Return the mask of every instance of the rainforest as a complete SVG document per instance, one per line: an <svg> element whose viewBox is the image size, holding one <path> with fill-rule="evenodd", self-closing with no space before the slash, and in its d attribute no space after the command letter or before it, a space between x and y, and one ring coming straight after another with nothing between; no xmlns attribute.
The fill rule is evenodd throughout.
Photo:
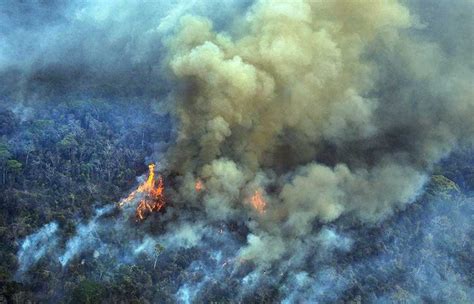
<svg viewBox="0 0 474 304"><path fill-rule="evenodd" d="M0 0L0 303L474 303L474 2L467 0L327 0L207 0L103 1L99 0L33 1Z"/></svg>

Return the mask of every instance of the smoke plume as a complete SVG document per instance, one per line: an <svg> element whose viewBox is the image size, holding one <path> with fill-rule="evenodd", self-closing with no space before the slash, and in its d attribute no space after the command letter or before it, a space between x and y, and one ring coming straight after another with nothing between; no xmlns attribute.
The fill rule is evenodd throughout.
<svg viewBox="0 0 474 304"><path fill-rule="evenodd" d="M411 238L413 223L403 215L421 195L435 165L459 147L472 145L474 138L473 44L474 23L461 12L474 11L471 1L430 3L432 10L425 10L425 1L315 1L305 0L279 1L261 0L226 2L222 6L213 1L131 4L127 2L65 5L35 31L29 24L13 27L0 54L0 79L13 79L20 84L2 86L2 96L31 100L76 90L82 94L122 98L128 96L158 99L156 110L167 111L173 115L175 141L159 159L153 159L164 176L169 204L164 214L153 214L138 227L127 220L133 212L127 206L118 216L110 205L76 228L74 237L47 245L57 249L50 264L66 269L72 261L92 255L96 261L106 256L126 264L143 262L161 269L180 250L193 257L178 270L194 275L177 276L171 288L178 302L207 302L237 286L230 299L244 303L252 294L269 292L284 303L340 301L360 281L375 290L373 279L393 287L383 295L388 302L401 295L395 291L399 272L394 260L407 248L400 248L398 241L421 250L441 252L429 258L434 264L412 261L417 270L398 281L415 285L405 300L449 299L431 290L424 282L430 278L460 301L474 296L469 284L452 272L443 277L435 264L449 259L447 247L429 238L453 234L430 227L430 216L442 217L444 213L460 218L460 234L466 239L472 232L458 205L444 208L438 200L428 215L410 211L423 224ZM24 272L49 250L40 246L59 228L53 223L25 239L19 252L20 272ZM43 40L27 60L20 60L12 50L25 50ZM366 243L377 247L376 254L363 257L361 246ZM32 246L40 248L33 257L24 252ZM461 204L471 217L473 205ZM462 243L452 244L457 252L464 249ZM377 239L369 239L367 233L377 231ZM14 35L27 37L23 46Z"/></svg>
<svg viewBox="0 0 474 304"><path fill-rule="evenodd" d="M416 198L421 192L432 166L459 144L472 141L474 125L469 117L474 113L472 82L472 69L457 62L466 55L447 56L441 46L419 37L424 26L408 8L395 1L374 2L338 1L321 2L309 1L258 1L249 10L245 19L226 32L215 31L211 20L197 16L183 16L175 34L167 38L169 68L178 87L172 94L176 102L173 111L179 119L177 143L168 155L172 169L182 174L192 174L204 182L206 192L202 198L203 206L211 219L243 218L254 213L245 203L254 191L260 189L268 203L264 214L255 217L251 224L247 247L241 249L241 256L264 263L280 259L302 239L312 234L315 223L330 223L345 215L364 222L378 222ZM186 205L190 187L185 182L181 190Z"/></svg>

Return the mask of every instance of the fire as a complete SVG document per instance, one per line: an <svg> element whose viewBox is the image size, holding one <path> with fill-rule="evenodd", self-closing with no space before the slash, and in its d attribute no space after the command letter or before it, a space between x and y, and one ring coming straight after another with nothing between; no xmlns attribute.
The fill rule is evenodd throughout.
<svg viewBox="0 0 474 304"><path fill-rule="evenodd" d="M155 177L155 171L154 173L155 165L150 163L149 168L149 172L147 180L143 183L134 191L126 198L119 203L119 207L121 207L128 203L139 199L135 212L137 220L143 220L147 214L154 212L160 211L165 205L164 188L164 184L163 179L160 175L157 180Z"/></svg>
<svg viewBox="0 0 474 304"><path fill-rule="evenodd" d="M265 199L263 198L262 191L260 190L256 190L254 194L251 198L250 202L251 204L257 212L261 214L265 213L266 203Z"/></svg>
<svg viewBox="0 0 474 304"><path fill-rule="evenodd" d="M198 179L195 184L195 191L198 192L202 191L204 189L204 185L202 181L199 179Z"/></svg>
<svg viewBox="0 0 474 304"><path fill-rule="evenodd" d="M144 198L138 203L136 210L136 214L137 220L143 220L147 213L151 213L155 211L157 212L161 210L165 204L164 193L164 185L163 180L161 176L159 176L158 180L150 179L152 175L151 172L147 181L147 185L145 188L147 191Z"/></svg>

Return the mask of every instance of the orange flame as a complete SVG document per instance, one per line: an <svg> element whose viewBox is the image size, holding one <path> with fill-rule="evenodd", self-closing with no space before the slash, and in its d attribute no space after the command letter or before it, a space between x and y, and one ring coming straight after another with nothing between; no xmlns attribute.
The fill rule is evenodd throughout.
<svg viewBox="0 0 474 304"><path fill-rule="evenodd" d="M263 198L262 191L260 190L256 190L250 201L252 206L253 206L256 211L261 214L265 213L266 203L265 199Z"/></svg>
<svg viewBox="0 0 474 304"><path fill-rule="evenodd" d="M135 214L136 214L137 221L142 220L150 213L160 211L165 205L164 188L164 184L163 179L160 175L156 181L155 179L154 164L149 164L149 172L147 180L143 183L134 191L126 198L119 203L119 207L121 207L128 203L132 202L138 198L139 200L137 205Z"/></svg>
<svg viewBox="0 0 474 304"><path fill-rule="evenodd" d="M199 179L198 179L195 184L195 191L198 192L202 191L204 189L204 185L202 181Z"/></svg>

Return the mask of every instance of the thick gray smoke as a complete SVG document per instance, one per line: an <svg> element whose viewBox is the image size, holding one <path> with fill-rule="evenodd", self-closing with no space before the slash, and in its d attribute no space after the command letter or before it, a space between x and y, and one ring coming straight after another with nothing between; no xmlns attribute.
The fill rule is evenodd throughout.
<svg viewBox="0 0 474 304"><path fill-rule="evenodd" d="M172 169L182 174L192 174L204 182L205 194L200 199L211 219L243 218L256 212L246 204L257 190L266 202L265 211L256 216L250 227L247 247L241 250L241 257L265 264L283 257L312 233L317 222L329 223L346 214L364 222L377 222L414 200L420 193L432 166L460 144L472 142L474 129L471 117L474 113L471 62L467 61L473 48L445 51L442 46L423 36L424 29L429 26L407 7L395 1L374 2L370 1L257 1L249 10L245 19L235 25L230 33L213 29L212 20L194 16L184 16L175 34L167 40L169 66L180 86L174 93L176 100L174 111L179 120L177 145L169 154ZM187 183L195 181L188 177L181 188L184 204L188 204L190 187ZM469 28L460 28L460 32L469 32Z"/></svg>
<svg viewBox="0 0 474 304"><path fill-rule="evenodd" d="M472 2L464 1L431 3L403 1L281 1L259 0L252 3L233 1L221 5L216 2L148 2L137 5L126 1L60 5L47 18L40 16L47 8L41 7L30 23L13 24L17 12L6 9L1 18L4 47L0 51L0 76L3 81L3 96L28 100L29 96L47 96L73 88L83 94L157 97L176 120L176 143L157 167L174 176L167 187L171 204L165 214L152 216L138 229L125 220L132 212L126 208L122 217L100 212L89 222L78 226L76 233L54 257L64 268L72 261L89 253L96 259L107 254L126 264L148 257L160 266L159 244L170 250L187 249L201 252L186 269L198 277L180 280L175 296L181 302L204 301L209 290L218 294L226 287L220 286L214 291L215 282L239 287L231 298L240 302L258 291L281 285L279 298L286 303L335 301L354 286L366 267L384 267L386 260L398 255L396 241L387 241L391 247L374 259L344 262L344 257L362 242L373 242L363 234L405 208L421 195L434 165L460 146L472 144L474 137L473 44L474 24L466 13L474 10ZM438 278L435 284L462 287L456 296L461 300L474 296L465 282L450 273L448 278ZM22 273L42 257L46 249L41 249L38 256L19 255ZM406 279L415 281L440 273L419 263L420 270ZM23 246L40 246L46 229L24 240ZM420 233L424 236L442 233L427 226ZM406 295L410 301L423 301L421 294ZM115 241L105 242L102 237L111 231ZM393 225L412 228L409 224L393 219ZM471 233L461 220L463 236ZM412 289L415 294L427 285L420 284ZM202 182L202 192L194 190L197 181ZM429 251L432 244L423 243L420 247ZM379 278L388 281L389 273Z"/></svg>

